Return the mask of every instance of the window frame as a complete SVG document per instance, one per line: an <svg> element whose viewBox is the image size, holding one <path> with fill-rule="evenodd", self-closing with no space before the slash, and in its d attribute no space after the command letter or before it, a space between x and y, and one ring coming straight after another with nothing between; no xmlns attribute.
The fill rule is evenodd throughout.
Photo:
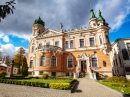
<svg viewBox="0 0 130 97"><path fill-rule="evenodd" d="M68 41L65 41L65 47L66 49L70 47L68 45ZM66 44L67 46L67 48L66 48ZM66 43L66 42L67 42L67 43Z"/></svg>
<svg viewBox="0 0 130 97"><path fill-rule="evenodd" d="M103 44L102 35L99 35L99 42L101 46Z"/></svg>
<svg viewBox="0 0 130 97"><path fill-rule="evenodd" d="M55 41L55 47L56 46L59 46L59 42L60 41ZM56 45L57 42L58 44L58 45Z"/></svg>
<svg viewBox="0 0 130 97"><path fill-rule="evenodd" d="M73 63L73 57L74 56L70 55L68 56L67 57L67 68L74 68ZM71 57L72 63L72 67L69 67L69 65L68 61L70 58L68 57Z"/></svg>
<svg viewBox="0 0 130 97"><path fill-rule="evenodd" d="M94 37L90 37L89 40L90 46L95 46L95 41ZM93 45L91 45L91 39L93 39Z"/></svg>
<svg viewBox="0 0 130 97"><path fill-rule="evenodd" d="M31 51L32 52L34 52L35 46L33 44Z"/></svg>
<svg viewBox="0 0 130 97"><path fill-rule="evenodd" d="M80 48L85 47L85 40L82 38L80 38L79 41L79 47L82 47ZM83 40L83 46L81 46L81 40Z"/></svg>
<svg viewBox="0 0 130 97"><path fill-rule="evenodd" d="M92 66L91 67L97 67L98 67L98 63L98 61L96 57L95 57L93 58L91 59L94 59L95 58L96 58L96 61L97 65L96 63L97 66L95 66L95 64L94 65L94 66L93 65L93 60L92 61ZM95 63L95 60L94 60L94 64Z"/></svg>
<svg viewBox="0 0 130 97"><path fill-rule="evenodd" d="M74 48L74 47L74 40L71 40L70 41L70 49L71 48ZM71 47L71 43L72 43L72 46L73 47ZM73 42L71 42L71 41L73 41Z"/></svg>
<svg viewBox="0 0 130 97"><path fill-rule="evenodd" d="M106 43L110 43L109 36L110 35L106 35L105 34ZM106 37L107 36L107 39Z"/></svg>
<svg viewBox="0 0 130 97"><path fill-rule="evenodd" d="M41 65L42 64L41 61L42 62L41 58L44 57L45 57L44 61L45 60L46 63L46 57L43 55L40 57L40 67L41 66L45 66L45 64L43 65Z"/></svg>
<svg viewBox="0 0 130 97"><path fill-rule="evenodd" d="M51 67L56 67L57 67L57 57L54 55L52 55L51 58ZM54 65L53 63L53 66L52 65L52 57L55 57L56 58L56 62L55 66Z"/></svg>
<svg viewBox="0 0 130 97"><path fill-rule="evenodd" d="M30 68L33 68L33 60L30 60ZM32 62L32 66L31 64Z"/></svg>

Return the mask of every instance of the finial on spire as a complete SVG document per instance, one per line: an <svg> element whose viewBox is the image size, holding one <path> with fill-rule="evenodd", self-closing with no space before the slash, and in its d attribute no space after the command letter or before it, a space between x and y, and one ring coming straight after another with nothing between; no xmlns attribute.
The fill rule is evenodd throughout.
<svg viewBox="0 0 130 97"><path fill-rule="evenodd" d="M92 10L92 8L91 1L90 2L90 6Z"/></svg>

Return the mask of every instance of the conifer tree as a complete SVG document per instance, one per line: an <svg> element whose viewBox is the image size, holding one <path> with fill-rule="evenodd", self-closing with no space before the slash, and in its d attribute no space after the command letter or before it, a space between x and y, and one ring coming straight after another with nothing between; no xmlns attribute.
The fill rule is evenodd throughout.
<svg viewBox="0 0 130 97"><path fill-rule="evenodd" d="M26 57L24 55L22 62L22 75L28 76L28 67Z"/></svg>

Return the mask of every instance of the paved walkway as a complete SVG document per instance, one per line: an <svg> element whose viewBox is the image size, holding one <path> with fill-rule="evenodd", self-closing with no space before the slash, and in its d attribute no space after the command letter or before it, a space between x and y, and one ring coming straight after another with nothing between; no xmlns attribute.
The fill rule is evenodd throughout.
<svg viewBox="0 0 130 97"><path fill-rule="evenodd" d="M106 88L99 84L98 84L92 80L83 78L82 78L80 79L79 80L79 84L77 88L74 92L74 93L61 92L60 92L53 90L47 89L36 87L24 86L18 85L6 84L0 83L0 97L120 97L120 95L118 95L118 94L114 92L109 89Z"/></svg>

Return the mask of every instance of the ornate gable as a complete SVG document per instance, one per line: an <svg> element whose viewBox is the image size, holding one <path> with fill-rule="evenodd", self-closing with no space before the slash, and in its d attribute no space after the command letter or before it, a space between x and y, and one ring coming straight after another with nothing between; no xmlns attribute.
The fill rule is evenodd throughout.
<svg viewBox="0 0 130 97"><path fill-rule="evenodd" d="M51 37L59 35L62 35L63 33L52 30L49 29L47 30L38 36L38 38Z"/></svg>

